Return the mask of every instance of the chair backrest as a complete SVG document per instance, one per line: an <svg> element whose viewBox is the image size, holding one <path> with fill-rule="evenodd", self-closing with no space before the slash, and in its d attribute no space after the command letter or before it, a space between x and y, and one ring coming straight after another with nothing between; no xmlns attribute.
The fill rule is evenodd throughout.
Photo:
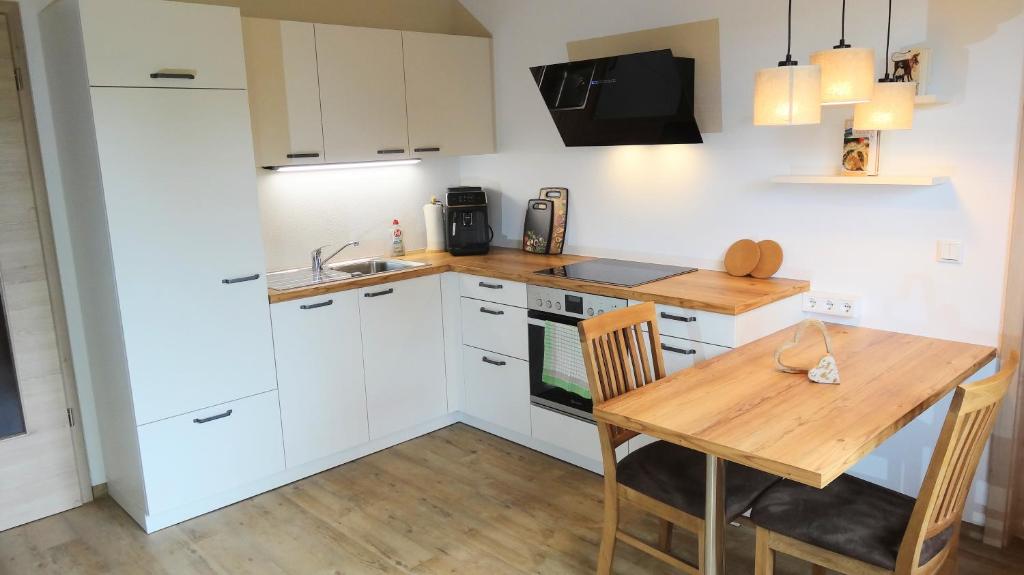
<svg viewBox="0 0 1024 575"><path fill-rule="evenodd" d="M593 402L595 406L639 388L665 376L665 368L656 319L656 312L654 303L644 303L606 313L580 323L579 329L584 361ZM612 451L637 433L598 423L603 445L606 441Z"/></svg>
<svg viewBox="0 0 1024 575"><path fill-rule="evenodd" d="M951 528L955 530L962 517L964 506L981 456L994 425L1000 406L1019 363L1018 354L1014 353L1008 357L1001 370L995 375L971 384L963 384L957 387L899 552L896 573L912 573L919 567L922 547L925 541ZM939 555L954 551L948 549Z"/></svg>

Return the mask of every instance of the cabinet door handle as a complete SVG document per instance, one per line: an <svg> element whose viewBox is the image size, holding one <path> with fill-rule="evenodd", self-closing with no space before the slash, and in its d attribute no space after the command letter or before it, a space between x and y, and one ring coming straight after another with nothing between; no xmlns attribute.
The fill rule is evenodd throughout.
<svg viewBox="0 0 1024 575"><path fill-rule="evenodd" d="M366 292L363 297L372 298L393 294L395 289L391 288L389 289L377 292L367 293Z"/></svg>
<svg viewBox="0 0 1024 575"><path fill-rule="evenodd" d="M197 418L193 420L194 423L199 424L203 424L228 417L232 415L233 411L234 410L230 409L226 411L226 412L205 418Z"/></svg>
<svg viewBox="0 0 1024 575"><path fill-rule="evenodd" d="M419 148L414 148L414 152L420 153L427 152L440 152L442 148L438 147L423 147Z"/></svg>
<svg viewBox="0 0 1024 575"><path fill-rule="evenodd" d="M289 159L314 158L319 158L321 153L313 152L308 153L290 153L285 156Z"/></svg>
<svg viewBox="0 0 1024 575"><path fill-rule="evenodd" d="M485 307L481 307L480 312L487 314L498 316L503 315L506 313L502 310L495 310L489 309Z"/></svg>
<svg viewBox="0 0 1024 575"><path fill-rule="evenodd" d="M259 274L255 274L248 276L235 278L223 279L222 282L224 284L233 284L246 282L258 280L262 276Z"/></svg>
<svg viewBox="0 0 1024 575"><path fill-rule="evenodd" d="M661 348L665 351L676 353L683 355L696 355L697 351L694 349L685 349L669 346L661 343Z"/></svg>
<svg viewBox="0 0 1024 575"><path fill-rule="evenodd" d="M663 312L659 315L664 319L678 321L688 323L697 321L697 318L694 316L680 316Z"/></svg>
<svg viewBox="0 0 1024 575"><path fill-rule="evenodd" d="M333 304L333 299L313 304L308 304L300 305L300 310L310 310L329 306Z"/></svg>
<svg viewBox="0 0 1024 575"><path fill-rule="evenodd" d="M497 366L504 366L508 363L503 360L495 360L491 359L486 356L482 356L482 362Z"/></svg>
<svg viewBox="0 0 1024 575"><path fill-rule="evenodd" d="M196 73L174 72L156 72L150 74L150 78L155 79L175 79L196 80Z"/></svg>
<svg viewBox="0 0 1024 575"><path fill-rule="evenodd" d="M496 290L503 289L503 284L496 284L484 282L480 281L478 285L483 288L490 289L494 289Z"/></svg>
<svg viewBox="0 0 1024 575"><path fill-rule="evenodd" d="M400 154L405 153L405 149L399 149L380 149L376 152L381 155L392 154Z"/></svg>

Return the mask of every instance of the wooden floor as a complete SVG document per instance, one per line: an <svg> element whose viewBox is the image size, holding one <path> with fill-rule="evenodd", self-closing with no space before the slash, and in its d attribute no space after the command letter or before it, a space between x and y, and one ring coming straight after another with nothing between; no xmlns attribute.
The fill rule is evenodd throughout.
<svg viewBox="0 0 1024 575"><path fill-rule="evenodd" d="M0 574L150 573L185 574L261 574L462 573L496 575L507 573L573 574L594 572L601 515L601 477L460 424L453 426L149 536L107 497L63 514L0 533ZM968 540L961 550L961 574L994 575L1024 573L1024 548L1001 553ZM728 575L753 573L753 529L731 527L728 531ZM672 573L656 561L620 544L616 558L616 574ZM654 523L627 511L624 521L636 532L653 538ZM777 567L777 574L810 573L806 563L782 557ZM676 547L692 550L696 541L677 534Z"/></svg>

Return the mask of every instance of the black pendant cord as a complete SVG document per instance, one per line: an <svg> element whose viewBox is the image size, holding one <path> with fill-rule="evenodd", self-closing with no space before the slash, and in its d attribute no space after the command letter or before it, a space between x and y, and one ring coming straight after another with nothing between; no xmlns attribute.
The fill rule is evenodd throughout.
<svg viewBox="0 0 1024 575"><path fill-rule="evenodd" d="M889 54L891 34L892 14L892 6L893 0L889 0L889 6L887 30L886 48L884 55L884 77L878 80L881 82L889 82L893 81L890 75L889 70L890 57Z"/></svg>
<svg viewBox="0 0 1024 575"><path fill-rule="evenodd" d="M787 46L786 59L779 62L778 66L794 66L798 65L798 62L792 59L791 51L792 29L792 0L789 0L788 7L787 41Z"/></svg>
<svg viewBox="0 0 1024 575"><path fill-rule="evenodd" d="M833 47L835 49L851 48L851 45L847 44L845 40L845 22L846 4L846 0L842 1L841 33L841 37L838 44Z"/></svg>

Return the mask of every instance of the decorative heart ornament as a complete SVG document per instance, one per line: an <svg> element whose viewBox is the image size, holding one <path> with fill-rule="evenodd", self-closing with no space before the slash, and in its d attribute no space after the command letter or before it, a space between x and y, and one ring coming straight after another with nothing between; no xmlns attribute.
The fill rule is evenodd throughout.
<svg viewBox="0 0 1024 575"><path fill-rule="evenodd" d="M805 320L798 327L792 340L781 345L775 352L774 358L776 370L786 373L807 373L809 378L812 382L826 384L840 384L840 378L837 363L832 351L831 341L825 324L818 320ZM825 341L826 355L821 358L816 366L810 370L786 365L782 360L782 356L785 351L796 346L801 340L808 326L817 327Z"/></svg>

